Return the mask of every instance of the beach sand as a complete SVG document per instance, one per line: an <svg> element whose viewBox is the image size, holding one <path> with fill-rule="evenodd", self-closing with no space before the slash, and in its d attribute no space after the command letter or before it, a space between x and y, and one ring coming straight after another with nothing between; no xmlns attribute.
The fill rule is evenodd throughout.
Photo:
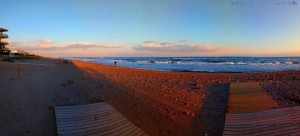
<svg viewBox="0 0 300 136"><path fill-rule="evenodd" d="M110 104L131 121L150 135L222 135L227 107L227 101L230 82L258 81L263 88L278 104L279 108L300 105L300 72L286 72L251 74L231 74L221 73L217 74L166 72L133 69L101 65L83 62L74 61L70 64L62 63L62 60L56 59L41 59L14 63L0 62L0 133L4 135L45 135L47 136L56 135L55 117L53 106L78 105L105 101ZM21 63L21 80L18 79L17 69L18 63Z"/></svg>

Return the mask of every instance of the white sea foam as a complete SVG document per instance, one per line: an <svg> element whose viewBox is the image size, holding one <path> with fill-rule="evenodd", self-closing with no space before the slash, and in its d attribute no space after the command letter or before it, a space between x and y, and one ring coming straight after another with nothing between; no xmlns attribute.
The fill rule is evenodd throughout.
<svg viewBox="0 0 300 136"><path fill-rule="evenodd" d="M163 71L182 71L221 72L265 72L280 71L295 70L299 70L300 64L300 57L292 57L288 58L282 57L273 58L263 57L177 57L171 58L173 57L109 57L105 58L101 57L102 58L96 57L95 58L89 57L83 58L77 57L72 58L66 58L69 59L73 59L90 62L108 65L114 65L114 61L117 61L117 65L125 67L141 69L147 69Z"/></svg>
<svg viewBox="0 0 300 136"><path fill-rule="evenodd" d="M292 62L286 62L286 64L290 65L294 63Z"/></svg>

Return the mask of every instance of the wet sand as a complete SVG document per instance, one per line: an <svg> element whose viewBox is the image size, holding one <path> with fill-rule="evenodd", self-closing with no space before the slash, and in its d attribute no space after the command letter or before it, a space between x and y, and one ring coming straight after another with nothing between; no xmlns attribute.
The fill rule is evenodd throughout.
<svg viewBox="0 0 300 136"><path fill-rule="evenodd" d="M8 135L56 135L55 119L53 106L74 105L84 104L105 101L113 106L122 114L150 135L222 135L227 107L227 102L229 87L229 83L233 82L254 81L258 81L267 92L278 104L280 108L285 107L300 105L300 72L285 72L254 74L235 74L231 73L215 74L167 72L163 72L147 70L142 70L108 66L75 61L70 64L62 63L62 60L56 59L43 59L39 60L31 60L25 62L31 64L21 64L21 79L17 80L17 63L0 62L0 129L1 134ZM33 63L46 65L31 65Z"/></svg>

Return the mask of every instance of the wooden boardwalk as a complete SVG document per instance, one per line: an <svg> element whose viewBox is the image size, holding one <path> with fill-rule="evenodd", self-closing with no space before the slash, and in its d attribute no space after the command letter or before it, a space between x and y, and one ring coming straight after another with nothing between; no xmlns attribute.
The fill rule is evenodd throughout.
<svg viewBox="0 0 300 136"><path fill-rule="evenodd" d="M143 136L147 135L146 133L132 123L111 106L109 104L102 102L103 103L89 104L87 105L73 106L55 107L56 120L57 128L57 134L60 136L105 136L103 135L110 136L117 136L115 135L124 136Z"/></svg>
<svg viewBox="0 0 300 136"><path fill-rule="evenodd" d="M232 83L230 84L230 88L228 102L228 106L227 111L230 113L247 113L263 111L267 110L276 109L278 106L276 102L267 94L267 92L262 89L258 82L241 82L237 83Z"/></svg>
<svg viewBox="0 0 300 136"><path fill-rule="evenodd" d="M287 108L266 111L254 113L240 114L226 114L225 127L224 126L223 136L278 136L300 136L300 106L295 107Z"/></svg>

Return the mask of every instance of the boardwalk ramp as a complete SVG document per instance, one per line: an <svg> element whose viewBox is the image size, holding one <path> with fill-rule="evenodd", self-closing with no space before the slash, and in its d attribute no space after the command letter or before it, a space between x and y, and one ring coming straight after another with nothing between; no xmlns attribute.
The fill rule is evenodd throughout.
<svg viewBox="0 0 300 136"><path fill-rule="evenodd" d="M74 106L55 107L55 111L57 128L57 132L58 136L113 136L117 135L124 136L143 136L147 135L146 133L132 123L122 115L118 111L108 104L104 102L100 103L86 105Z"/></svg>
<svg viewBox="0 0 300 136"><path fill-rule="evenodd" d="M298 107L285 108L265 111L253 113L239 114L226 114L225 127L224 126L223 136L300 136L300 106L296 106Z"/></svg>
<svg viewBox="0 0 300 136"><path fill-rule="evenodd" d="M229 94L227 111L230 113L247 113L264 111L268 110L275 109L278 107L277 103L268 95L266 91L264 91L258 82L239 82L237 83L231 83L230 85L230 89Z"/></svg>

